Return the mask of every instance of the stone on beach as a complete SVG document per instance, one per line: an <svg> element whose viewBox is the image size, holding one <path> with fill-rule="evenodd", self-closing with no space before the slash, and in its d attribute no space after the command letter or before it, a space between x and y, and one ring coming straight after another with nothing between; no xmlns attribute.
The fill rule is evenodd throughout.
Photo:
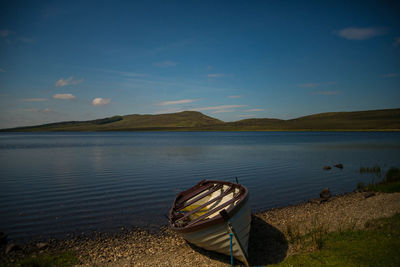
<svg viewBox="0 0 400 267"><path fill-rule="evenodd" d="M320 193L320 197L321 199L325 199L325 200L331 197L331 194L329 188L327 188L323 189Z"/></svg>

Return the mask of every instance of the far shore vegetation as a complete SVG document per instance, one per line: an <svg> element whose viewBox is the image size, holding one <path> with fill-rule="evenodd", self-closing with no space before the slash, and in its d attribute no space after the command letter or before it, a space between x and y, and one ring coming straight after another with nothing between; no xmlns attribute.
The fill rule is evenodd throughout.
<svg viewBox="0 0 400 267"><path fill-rule="evenodd" d="M137 115L139 114L112 117L87 121L72 121L46 124L42 125L13 128L0 130L4 132L45 132L60 131L64 132L69 131L87 132L104 131L400 131L400 109L387 109L383 110L358 111L354 112L333 112L316 114L288 120L265 118L246 119L232 122L224 122L195 111L185 111L177 113L152 115Z"/></svg>

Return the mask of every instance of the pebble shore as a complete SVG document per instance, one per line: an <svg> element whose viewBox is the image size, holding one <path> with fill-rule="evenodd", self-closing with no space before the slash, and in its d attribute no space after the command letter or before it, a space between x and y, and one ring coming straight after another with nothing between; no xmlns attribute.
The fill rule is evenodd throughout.
<svg viewBox="0 0 400 267"><path fill-rule="evenodd" d="M323 225L327 231L335 231L349 229L362 229L368 220L384 217L389 217L400 212L400 193L380 193L356 192L337 196L334 196L323 202L313 201L296 205L269 210L253 214L249 247L249 260L251 265L264 265L281 262L288 256L298 252L296 247L288 241L288 229L296 229L299 233L304 234L317 225ZM0 256L0 265L13 262L25 255L30 255L34 257L42 253L54 253L71 250L76 252L81 262L80 266L230 266L230 257L198 248L188 243L166 227L162 227L158 232L151 232L136 228L123 231L115 235L99 234L89 237L79 237L62 240L54 240L15 247L6 254L3 247Z"/></svg>

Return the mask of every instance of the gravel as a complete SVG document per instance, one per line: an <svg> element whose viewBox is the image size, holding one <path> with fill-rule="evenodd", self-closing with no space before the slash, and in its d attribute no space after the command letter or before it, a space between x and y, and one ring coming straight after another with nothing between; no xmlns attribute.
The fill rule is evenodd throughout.
<svg viewBox="0 0 400 267"><path fill-rule="evenodd" d="M356 229L362 229L366 222L372 219L391 216L400 212L400 193L378 193L366 196L364 191L332 197L323 202L304 203L292 206L269 210L253 214L249 248L249 260L251 265L263 265L280 262L290 255L297 252L295 247L288 242L288 227L295 227L301 234L305 234L317 224L326 227L327 231L335 231L349 228ZM76 251L82 266L230 266L230 257L198 248L188 243L166 227L162 227L159 231L155 233L136 228L125 230L121 233L112 235L99 233L91 237L84 236L61 240L48 240L44 243L35 243L21 246L20 250L11 251L6 255L3 249L0 255L0 263L11 262L26 255L37 255L44 252L51 253L68 250Z"/></svg>

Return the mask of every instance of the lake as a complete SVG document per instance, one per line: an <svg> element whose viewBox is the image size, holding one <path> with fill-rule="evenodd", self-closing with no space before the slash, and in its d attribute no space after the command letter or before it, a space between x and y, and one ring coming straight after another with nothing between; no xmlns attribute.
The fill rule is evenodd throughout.
<svg viewBox="0 0 400 267"><path fill-rule="evenodd" d="M203 179L217 179L235 181L235 177L249 189L251 204L254 211L298 203L318 196L322 188L329 187L334 195L355 190L358 182L370 182L379 178L373 174L359 174L360 167L379 166L385 170L391 167L400 167L400 132L394 132L112 132L106 133L0 133L0 231L7 233L10 239L25 240L52 237L65 237L67 233L80 234L94 231L111 232L134 226L154 228L167 224L166 216L176 193L189 187ZM324 165L344 164L344 169L333 168L328 171L323 170Z"/></svg>

